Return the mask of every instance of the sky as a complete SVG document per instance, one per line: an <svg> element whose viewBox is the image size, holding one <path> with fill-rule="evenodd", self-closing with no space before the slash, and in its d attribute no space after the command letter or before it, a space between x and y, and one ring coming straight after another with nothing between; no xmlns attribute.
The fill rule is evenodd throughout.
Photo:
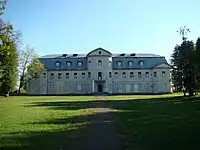
<svg viewBox="0 0 200 150"><path fill-rule="evenodd" d="M176 32L181 27L186 26L192 31L188 34L188 38L195 41L200 35L200 21L199 17L200 11L199 7L200 5L200 0L6 0L8 1L6 10L4 12L3 19L12 24L16 30L20 30L23 35L23 45L32 45L39 56L50 54L65 53L87 53L96 48L101 47L113 53L152 53L164 56L168 59L170 57L174 47L181 42L181 36Z"/></svg>

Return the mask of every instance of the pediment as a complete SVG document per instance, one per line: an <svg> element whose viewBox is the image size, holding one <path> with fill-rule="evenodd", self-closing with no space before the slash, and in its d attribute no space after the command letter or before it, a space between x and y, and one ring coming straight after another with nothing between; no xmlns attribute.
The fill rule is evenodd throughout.
<svg viewBox="0 0 200 150"><path fill-rule="evenodd" d="M162 63L153 67L154 69L165 68L169 68L170 70L171 66L169 64L165 63Z"/></svg>
<svg viewBox="0 0 200 150"><path fill-rule="evenodd" d="M95 49L91 51L87 54L87 57L96 56L109 56L109 57L113 55L108 51L102 48L98 48L96 49Z"/></svg>

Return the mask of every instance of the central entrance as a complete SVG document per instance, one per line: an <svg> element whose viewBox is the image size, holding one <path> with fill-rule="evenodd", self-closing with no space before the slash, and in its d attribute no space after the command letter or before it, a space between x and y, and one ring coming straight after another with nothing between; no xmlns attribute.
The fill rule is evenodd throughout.
<svg viewBox="0 0 200 150"><path fill-rule="evenodd" d="M100 80L102 81L97 80L92 83L94 83L92 88L93 90L93 92L98 93L102 93L106 92L106 84L105 80Z"/></svg>
<svg viewBox="0 0 200 150"><path fill-rule="evenodd" d="M102 84L98 84L97 89L98 92L103 92L103 85Z"/></svg>

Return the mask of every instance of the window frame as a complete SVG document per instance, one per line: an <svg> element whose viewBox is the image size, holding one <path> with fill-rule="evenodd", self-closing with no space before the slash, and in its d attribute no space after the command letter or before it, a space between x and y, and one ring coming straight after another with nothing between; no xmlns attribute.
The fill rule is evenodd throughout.
<svg viewBox="0 0 200 150"><path fill-rule="evenodd" d="M69 79L70 77L69 73L66 73L66 79Z"/></svg>
<svg viewBox="0 0 200 150"><path fill-rule="evenodd" d="M83 66L83 62L82 61L78 61L77 63L77 67L82 67ZM80 62L80 66L79 64Z"/></svg>
<svg viewBox="0 0 200 150"><path fill-rule="evenodd" d="M134 72L130 72L129 77L130 75L130 78L134 77Z"/></svg>
<svg viewBox="0 0 200 150"><path fill-rule="evenodd" d="M142 72L138 72L138 77L141 78L142 76Z"/></svg>
<svg viewBox="0 0 200 150"><path fill-rule="evenodd" d="M77 77L78 75L75 71L74 74L74 79L75 79L79 78Z"/></svg>
<svg viewBox="0 0 200 150"><path fill-rule="evenodd" d="M62 79L62 73L58 73L58 79Z"/></svg>
<svg viewBox="0 0 200 150"><path fill-rule="evenodd" d="M140 60L139 63L140 66L144 66L144 61L142 60Z"/></svg>
<svg viewBox="0 0 200 150"><path fill-rule="evenodd" d="M117 61L117 67L120 68L122 67L122 61ZM118 64L121 63L120 65Z"/></svg>
<svg viewBox="0 0 200 150"><path fill-rule="evenodd" d="M145 77L149 77L150 73L149 72L145 72Z"/></svg>
<svg viewBox="0 0 200 150"><path fill-rule="evenodd" d="M126 78L126 72L123 72L122 75L123 78Z"/></svg>
<svg viewBox="0 0 200 150"><path fill-rule="evenodd" d="M162 77L165 77L166 75L166 71L162 71Z"/></svg>
<svg viewBox="0 0 200 150"><path fill-rule="evenodd" d="M154 77L157 77L157 72L155 70L154 74Z"/></svg>
<svg viewBox="0 0 200 150"><path fill-rule="evenodd" d="M131 67L133 66L133 61L128 61L128 66ZM131 65L129 64L132 63Z"/></svg>
<svg viewBox="0 0 200 150"><path fill-rule="evenodd" d="M97 63L99 68L100 67L103 65L102 60L98 60Z"/></svg>
<svg viewBox="0 0 200 150"><path fill-rule="evenodd" d="M72 62L71 61L67 61L66 64L67 67L71 67L72 66ZM69 62L70 65L68 65Z"/></svg>
<svg viewBox="0 0 200 150"><path fill-rule="evenodd" d="M109 78L112 78L112 72L109 72Z"/></svg>
<svg viewBox="0 0 200 150"><path fill-rule="evenodd" d="M118 77L118 72L115 72L114 75L116 77Z"/></svg>

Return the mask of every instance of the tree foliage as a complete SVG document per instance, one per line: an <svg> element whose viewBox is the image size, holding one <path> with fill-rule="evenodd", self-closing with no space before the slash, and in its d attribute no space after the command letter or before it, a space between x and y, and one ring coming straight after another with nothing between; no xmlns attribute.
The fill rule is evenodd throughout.
<svg viewBox="0 0 200 150"><path fill-rule="evenodd" d="M191 97L196 91L199 87L200 83L199 79L200 73L200 62L199 58L200 54L200 39L197 40L196 45L195 45L193 41L188 40L186 36L189 31L190 33L190 30L185 27L184 28L180 28L180 33L182 37L183 42L179 45L176 45L173 52L172 56L171 63L173 67L172 72L172 80L175 87L178 91L184 90L183 91L185 95L187 91Z"/></svg>
<svg viewBox="0 0 200 150"><path fill-rule="evenodd" d="M12 40L5 34L4 34L0 36L3 45L1 46L0 47L0 65L1 75L0 81L1 85L0 89L1 93L7 93L12 90L16 87L17 77L17 73L18 59L18 55L17 51L16 46L13 40Z"/></svg>
<svg viewBox="0 0 200 150"><path fill-rule="evenodd" d="M4 22L0 17L0 93L2 93L6 94L10 91L15 89L17 80L17 74L18 58L17 45L18 37L16 33L13 29L12 25ZM0 3L0 16L2 15L6 5L6 1L5 0L1 0Z"/></svg>
<svg viewBox="0 0 200 150"><path fill-rule="evenodd" d="M19 67L20 79L20 83L18 93L19 95L20 93L21 88L27 84L32 78L36 78L38 73L42 72L44 68L43 64L41 64L33 48L29 46L26 46L24 50L21 51L19 59Z"/></svg>

